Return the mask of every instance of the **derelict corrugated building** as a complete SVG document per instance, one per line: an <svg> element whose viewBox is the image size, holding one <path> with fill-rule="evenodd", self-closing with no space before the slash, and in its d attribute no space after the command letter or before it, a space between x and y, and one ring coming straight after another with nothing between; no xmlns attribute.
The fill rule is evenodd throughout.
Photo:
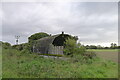
<svg viewBox="0 0 120 80"><path fill-rule="evenodd" d="M43 54L58 54L63 55L63 53L64 43L66 39L71 38L71 36L67 34L64 34L62 31L62 34L52 36L46 37L40 39L35 41L33 45L33 52Z"/></svg>

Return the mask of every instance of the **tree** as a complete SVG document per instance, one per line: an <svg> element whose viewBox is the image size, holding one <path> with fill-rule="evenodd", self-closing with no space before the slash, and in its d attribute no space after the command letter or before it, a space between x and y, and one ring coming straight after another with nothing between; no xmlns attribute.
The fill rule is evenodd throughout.
<svg viewBox="0 0 120 80"><path fill-rule="evenodd" d="M114 46L113 42L112 44L111 42L111 47L109 48L113 48Z"/></svg>
<svg viewBox="0 0 120 80"><path fill-rule="evenodd" d="M42 32L38 33L36 33L32 35L28 38L29 42L34 41L32 40L37 40L44 37L51 36L49 34Z"/></svg>
<svg viewBox="0 0 120 80"><path fill-rule="evenodd" d="M86 49L90 49L90 45L86 45Z"/></svg>
<svg viewBox="0 0 120 80"><path fill-rule="evenodd" d="M103 47L101 45L97 45L97 49L102 49Z"/></svg>
<svg viewBox="0 0 120 80"><path fill-rule="evenodd" d="M97 46L93 45L91 45L90 44L89 49L97 49Z"/></svg>
<svg viewBox="0 0 120 80"><path fill-rule="evenodd" d="M113 49L117 48L117 44L115 43L111 43L111 47L109 47Z"/></svg>
<svg viewBox="0 0 120 80"><path fill-rule="evenodd" d="M104 47L104 49L109 49L109 47Z"/></svg>
<svg viewBox="0 0 120 80"><path fill-rule="evenodd" d="M116 49L117 48L117 44L115 42L114 44L114 49Z"/></svg>
<svg viewBox="0 0 120 80"><path fill-rule="evenodd" d="M11 48L11 44L7 42L0 42L0 46L1 46L6 49L7 49Z"/></svg>

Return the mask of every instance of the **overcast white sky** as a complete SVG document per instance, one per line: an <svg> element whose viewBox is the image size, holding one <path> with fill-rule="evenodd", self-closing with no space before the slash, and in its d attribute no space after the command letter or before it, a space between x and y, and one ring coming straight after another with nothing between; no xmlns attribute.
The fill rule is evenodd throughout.
<svg viewBox="0 0 120 80"><path fill-rule="evenodd" d="M11 3L7 2L3 2L5 3L2 3L2 8L0 8L0 18L2 18L2 39L0 40L10 42L11 44L15 44L15 35L21 35L19 43L22 43L27 42L27 38L32 34L39 32L46 32L50 34L58 34L62 32L60 31L63 31L72 35L78 36L81 43L87 45L85 44L90 44L106 46L110 46L110 43L114 42L117 43L118 39L118 3L116 2L58 2L36 2L38 3L32 2L15 2Z"/></svg>

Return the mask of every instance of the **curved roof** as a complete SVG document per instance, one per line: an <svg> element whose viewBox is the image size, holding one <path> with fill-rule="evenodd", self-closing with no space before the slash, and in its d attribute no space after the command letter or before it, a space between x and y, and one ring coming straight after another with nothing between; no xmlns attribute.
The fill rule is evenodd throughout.
<svg viewBox="0 0 120 80"><path fill-rule="evenodd" d="M57 34L59 35L50 36L39 39L35 41L36 45L37 47L37 45L40 46L44 47L48 46L53 43L53 42L55 39L56 38L60 39L56 41L59 41L55 43L60 43L58 42L62 39L59 38L57 38L63 34ZM70 36L71 35L65 34L64 33L65 38L66 36Z"/></svg>
<svg viewBox="0 0 120 80"><path fill-rule="evenodd" d="M36 44L40 46L40 45L44 47L46 46L50 46L48 45L51 44L54 40L55 38L59 36L60 35L54 35L56 36L51 36L42 38L38 40L36 40Z"/></svg>

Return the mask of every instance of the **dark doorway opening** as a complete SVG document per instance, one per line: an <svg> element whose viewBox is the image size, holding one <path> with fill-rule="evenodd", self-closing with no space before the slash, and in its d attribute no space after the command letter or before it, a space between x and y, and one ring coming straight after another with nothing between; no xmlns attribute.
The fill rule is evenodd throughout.
<svg viewBox="0 0 120 80"><path fill-rule="evenodd" d="M53 43L51 43L55 46L64 46L64 41L65 43L66 39L68 39L70 36L66 34L62 34L60 35L54 39Z"/></svg>

